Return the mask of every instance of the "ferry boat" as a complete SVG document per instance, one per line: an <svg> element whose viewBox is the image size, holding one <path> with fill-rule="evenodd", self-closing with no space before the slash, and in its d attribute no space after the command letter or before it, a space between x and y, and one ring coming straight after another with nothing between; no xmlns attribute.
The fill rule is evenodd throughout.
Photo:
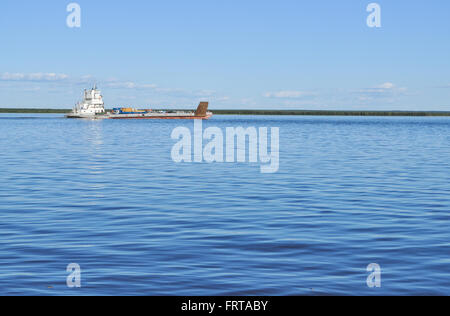
<svg viewBox="0 0 450 316"><path fill-rule="evenodd" d="M91 90L85 90L83 101L77 104L70 114L65 117L70 118L99 119L208 119L212 117L213 113L208 111L209 102L201 102L195 112L191 111L190 112L184 111L164 111L142 110L138 110L131 108L114 108L111 112L107 112L104 107L103 97L95 85Z"/></svg>

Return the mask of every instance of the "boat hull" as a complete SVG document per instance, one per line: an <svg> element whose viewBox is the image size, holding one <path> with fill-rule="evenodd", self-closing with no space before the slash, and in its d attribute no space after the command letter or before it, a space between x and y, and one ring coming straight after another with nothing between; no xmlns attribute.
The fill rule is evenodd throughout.
<svg viewBox="0 0 450 316"><path fill-rule="evenodd" d="M150 119L157 120L170 119L187 120L198 119L202 120L206 120L211 118L211 116L120 116L112 115L106 118L111 119L116 119L114 120L121 119Z"/></svg>
<svg viewBox="0 0 450 316"><path fill-rule="evenodd" d="M82 115L71 114L64 116L69 119L88 119L92 120L97 119L103 119L108 118L104 115L95 115L97 116L91 115Z"/></svg>

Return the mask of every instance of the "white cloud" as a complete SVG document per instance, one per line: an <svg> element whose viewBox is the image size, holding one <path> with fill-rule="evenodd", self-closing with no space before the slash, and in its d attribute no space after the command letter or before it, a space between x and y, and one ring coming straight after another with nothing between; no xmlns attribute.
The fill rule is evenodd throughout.
<svg viewBox="0 0 450 316"><path fill-rule="evenodd" d="M252 106L256 106L257 104L257 103L254 99L250 98L244 98L239 101L239 103L243 106L249 107Z"/></svg>
<svg viewBox="0 0 450 316"><path fill-rule="evenodd" d="M217 97L213 99L214 101L221 102L229 101L231 98L227 96L223 96L221 97Z"/></svg>
<svg viewBox="0 0 450 316"><path fill-rule="evenodd" d="M359 98L362 102L363 101L371 100L375 98L390 98L404 94L407 90L406 88L398 87L394 84L390 82L386 82L377 86L368 88L361 89L355 92L360 95Z"/></svg>
<svg viewBox="0 0 450 316"><path fill-rule="evenodd" d="M270 92L264 93L263 96L267 98L287 99L295 99L307 97L315 96L315 93L303 91L291 91L285 90L287 91Z"/></svg>
<svg viewBox="0 0 450 316"><path fill-rule="evenodd" d="M148 89L152 90L157 89L157 85L153 84L139 84L134 82L128 81L112 81L108 80L107 82L103 84L104 87L118 89Z"/></svg>
<svg viewBox="0 0 450 316"><path fill-rule="evenodd" d="M382 84L378 87L381 89L394 89L395 87L395 85L393 83L387 82Z"/></svg>
<svg viewBox="0 0 450 316"><path fill-rule="evenodd" d="M3 81L18 81L39 82L43 82L47 81L51 82L62 81L68 80L69 76L65 74L49 73L9 73L8 72L0 74L0 80Z"/></svg>
<svg viewBox="0 0 450 316"><path fill-rule="evenodd" d="M4 73L0 73L0 81L6 82L17 83L23 82L26 83L55 83L69 85L82 85L93 84L97 81L93 76L89 75L85 75L80 77L71 77L67 74L55 73L11 73L8 72Z"/></svg>
<svg viewBox="0 0 450 316"><path fill-rule="evenodd" d="M3 86L8 85L11 89L15 87L22 91L35 92L43 91L60 93L64 91L65 96L69 93L77 93L84 88L89 88L96 84L100 90L108 90L105 93L111 98L136 100L150 97L154 100L160 100L160 103L164 104L172 102L174 104L186 104L195 103L199 101L222 102L228 101L229 97L221 95L214 90L196 90L160 87L155 84L121 80L116 78L99 79L91 75L77 76L70 76L65 74L51 73L8 73L0 73L0 82ZM114 96L120 93L120 97Z"/></svg>
<svg viewBox="0 0 450 316"><path fill-rule="evenodd" d="M0 81L11 82L56 82L71 85L92 85L96 82L100 88L122 89L137 90L149 90L161 94L165 94L173 96L206 97L213 97L217 95L217 92L213 90L199 90L193 91L176 88L167 88L159 87L158 85L149 83L139 83L131 81L124 81L114 78L110 78L106 80L98 80L94 77L90 75L87 75L79 77L70 77L66 74L48 73L0 73Z"/></svg>
<svg viewBox="0 0 450 316"><path fill-rule="evenodd" d="M193 92L194 96L203 97L212 97L216 95L216 91L212 90L199 90L201 91L197 91Z"/></svg>

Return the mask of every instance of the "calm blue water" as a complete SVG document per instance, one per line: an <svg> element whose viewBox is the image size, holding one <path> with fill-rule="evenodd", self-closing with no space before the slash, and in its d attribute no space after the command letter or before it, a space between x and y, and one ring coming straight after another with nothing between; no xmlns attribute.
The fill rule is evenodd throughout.
<svg viewBox="0 0 450 316"><path fill-rule="evenodd" d="M57 115L26 115L0 114L0 294L61 295L133 295L312 295L335 294L369 295L418 294L450 294L450 118L298 117L254 117L218 116L204 123L204 127L264 126L280 128L280 171L275 174L261 174L258 164L175 164L169 155L174 142L170 137L172 130L180 124L192 128L192 121L95 121L67 120ZM69 289L66 285L66 265L77 262L82 268L82 289ZM368 289L366 266L375 262L382 267L382 288Z"/></svg>

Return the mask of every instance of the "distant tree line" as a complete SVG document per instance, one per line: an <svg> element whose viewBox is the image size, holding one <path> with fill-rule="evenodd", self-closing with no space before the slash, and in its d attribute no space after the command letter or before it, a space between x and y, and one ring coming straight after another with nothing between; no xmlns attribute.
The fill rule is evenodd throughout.
<svg viewBox="0 0 450 316"><path fill-rule="evenodd" d="M68 113L72 110L64 109L40 109L22 108L24 109L16 108L0 108L0 113Z"/></svg>
<svg viewBox="0 0 450 316"><path fill-rule="evenodd" d="M212 113L219 115L281 115L314 116L322 115L323 116L450 116L450 112L426 111L343 111L321 110L216 110Z"/></svg>
<svg viewBox="0 0 450 316"><path fill-rule="evenodd" d="M345 111L323 110L212 110L213 113L217 115L274 115L307 116L450 116L450 112L430 111ZM59 113L63 114L72 111L69 109L37 109L25 108L21 109L7 108L0 108L0 113Z"/></svg>

